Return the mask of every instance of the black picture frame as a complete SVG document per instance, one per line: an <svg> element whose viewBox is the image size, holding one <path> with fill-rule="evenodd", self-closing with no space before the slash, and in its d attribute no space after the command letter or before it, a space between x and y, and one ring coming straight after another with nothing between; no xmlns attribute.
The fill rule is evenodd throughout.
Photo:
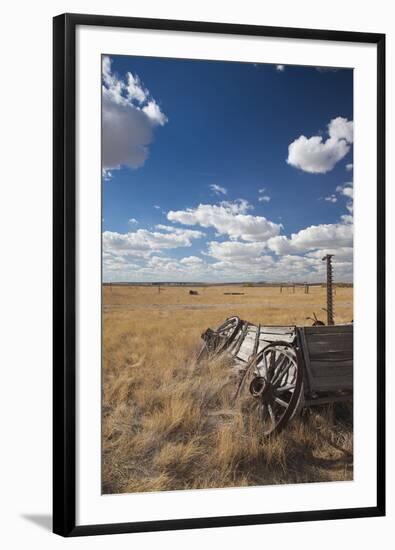
<svg viewBox="0 0 395 550"><path fill-rule="evenodd" d="M385 34L246 25L77 14L64 14L53 18L53 397L53 532L63 536L74 536L201 528L368 517L385 515ZM377 505L372 507L217 517L187 518L169 520L87 525L76 525L76 285L76 193L75 188L76 160L76 30L78 25L209 33L377 44L377 282Z"/></svg>

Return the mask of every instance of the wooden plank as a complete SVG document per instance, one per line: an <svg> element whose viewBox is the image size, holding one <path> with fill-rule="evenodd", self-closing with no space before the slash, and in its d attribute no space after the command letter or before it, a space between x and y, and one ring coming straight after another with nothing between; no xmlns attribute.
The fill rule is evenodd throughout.
<svg viewBox="0 0 395 550"><path fill-rule="evenodd" d="M323 371L327 371L330 373L338 369L342 369L352 371L353 369L353 360L343 361L321 361L311 360L311 365L314 369Z"/></svg>
<svg viewBox="0 0 395 550"><path fill-rule="evenodd" d="M327 326L303 327L304 330L307 337L313 334L326 334L353 333L353 324L348 324L346 325L335 325Z"/></svg>
<svg viewBox="0 0 395 550"><path fill-rule="evenodd" d="M328 380L324 378L320 379L315 378L317 379L313 379L313 383L311 389L314 392L326 391L331 392L343 390L353 390L353 378L342 380L343 381L337 380L332 380L328 381Z"/></svg>
<svg viewBox="0 0 395 550"><path fill-rule="evenodd" d="M277 326L261 326L261 334L265 333L268 334L295 334L295 327L293 326L275 327Z"/></svg>
<svg viewBox="0 0 395 550"><path fill-rule="evenodd" d="M307 338L307 343L311 351L320 350L320 348L329 349L346 349L353 350L353 341L348 334L346 338L341 334L338 335L331 335L326 338L322 338L318 339Z"/></svg>
<svg viewBox="0 0 395 550"><path fill-rule="evenodd" d="M353 373L352 368L336 367L332 367L329 371L328 369L316 368L313 363L311 367L311 373L313 379L318 378L325 378L333 380L337 378L353 377Z"/></svg>
<svg viewBox="0 0 395 550"><path fill-rule="evenodd" d="M273 342L280 341L284 341L290 343L294 340L295 336L294 334L270 334L266 332L261 331L260 337L260 341Z"/></svg>
<svg viewBox="0 0 395 550"><path fill-rule="evenodd" d="M306 335L307 343L321 343L323 344L333 342L347 342L353 343L353 333L327 333L325 334L314 334Z"/></svg>
<svg viewBox="0 0 395 550"><path fill-rule="evenodd" d="M340 395L332 395L323 397L319 397L314 399L308 399L303 402L306 407L323 404L337 402L352 401L353 397L352 393L346 393L348 394Z"/></svg>
<svg viewBox="0 0 395 550"><path fill-rule="evenodd" d="M353 349L345 348L340 348L336 347L332 348L325 348L324 346L312 347L308 346L308 350L310 357L311 361L323 361L327 360L332 361L352 361L353 357Z"/></svg>

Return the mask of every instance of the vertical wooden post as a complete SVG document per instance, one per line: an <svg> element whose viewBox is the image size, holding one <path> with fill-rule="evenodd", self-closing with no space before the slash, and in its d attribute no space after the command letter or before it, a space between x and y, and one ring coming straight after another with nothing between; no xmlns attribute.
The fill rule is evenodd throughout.
<svg viewBox="0 0 395 550"><path fill-rule="evenodd" d="M327 325L334 325L333 315L334 317L333 306L333 276L332 259L333 255L328 254L321 260L326 261L327 271Z"/></svg>

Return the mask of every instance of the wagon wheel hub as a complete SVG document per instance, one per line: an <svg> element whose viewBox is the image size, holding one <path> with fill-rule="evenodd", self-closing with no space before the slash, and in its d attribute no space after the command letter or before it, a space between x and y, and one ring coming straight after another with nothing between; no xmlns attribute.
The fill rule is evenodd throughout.
<svg viewBox="0 0 395 550"><path fill-rule="evenodd" d="M251 382L250 387L250 392L252 396L256 398L260 398L264 403L269 403L273 402L275 397L277 393L274 385L266 380L262 377L259 376L254 378Z"/></svg>
<svg viewBox="0 0 395 550"><path fill-rule="evenodd" d="M274 386L270 383L266 383L264 390L262 393L262 401L265 403L271 403L274 401L275 395L275 390Z"/></svg>

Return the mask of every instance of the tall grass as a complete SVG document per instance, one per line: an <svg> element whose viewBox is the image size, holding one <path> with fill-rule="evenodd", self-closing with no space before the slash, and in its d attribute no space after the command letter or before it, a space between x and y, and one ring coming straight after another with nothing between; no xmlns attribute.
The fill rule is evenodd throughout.
<svg viewBox="0 0 395 550"><path fill-rule="evenodd" d="M236 382L226 359L197 364L195 359L199 346L201 332L208 326L218 325L228 315L236 313L253 322L272 324L285 324L294 322L285 318L298 318L301 324L324 294L305 295L299 304L296 299L290 315L282 309L279 300L291 300L292 296L278 296L278 288L265 295L260 301L254 291L253 299L246 298L243 305L234 307L229 303L231 297L241 301L241 296L223 296L223 289L199 294L200 305L187 296L188 289L172 289L156 294L156 289L116 288L110 290L106 287L104 298L102 418L102 489L104 493L151 491L326 481L352 479L352 409L349 405L320 407L307 411L279 435L263 440L255 414L245 415L232 405ZM352 314L352 289L342 289L344 304L337 304L345 319ZM219 308L214 310L206 307L216 303Z"/></svg>

